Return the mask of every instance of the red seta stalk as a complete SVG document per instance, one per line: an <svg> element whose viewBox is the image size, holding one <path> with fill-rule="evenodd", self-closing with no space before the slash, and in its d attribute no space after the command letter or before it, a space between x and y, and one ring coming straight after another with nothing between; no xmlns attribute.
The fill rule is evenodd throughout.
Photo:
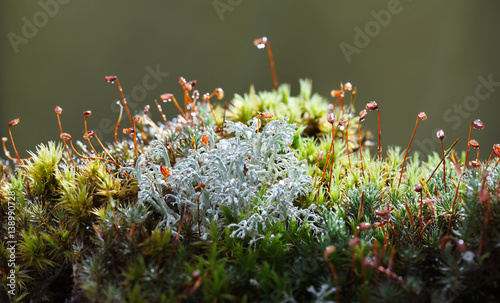
<svg viewBox="0 0 500 303"><path fill-rule="evenodd" d="M417 128L419 119L423 121L425 121L427 118L426 114L424 112L420 112L417 117L417 118L415 126L411 139L407 148L406 151L403 161L398 184L398 190L401 183L402 177L402 175L404 171L405 163L407 156Z"/></svg>
<svg viewBox="0 0 500 303"><path fill-rule="evenodd" d="M261 37L254 40L254 45L259 49L266 47L268 54L272 75L273 81L273 85L275 92L278 88L278 84L275 67L274 61L273 57L269 40L265 37Z"/></svg>

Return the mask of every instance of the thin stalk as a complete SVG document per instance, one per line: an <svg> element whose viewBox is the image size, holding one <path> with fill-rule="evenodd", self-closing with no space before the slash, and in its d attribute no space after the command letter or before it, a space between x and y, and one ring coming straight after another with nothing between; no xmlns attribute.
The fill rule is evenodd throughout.
<svg viewBox="0 0 500 303"><path fill-rule="evenodd" d="M88 157L81 154L75 149L73 144L71 139L70 141L69 139L70 143L70 144L74 152L80 157L87 160L96 160L109 161L109 160L99 157Z"/></svg>
<svg viewBox="0 0 500 303"><path fill-rule="evenodd" d="M166 117L163 112L160 103L159 105L156 99L155 102L155 103L159 112L160 113L163 120L166 125L167 121Z"/></svg>
<svg viewBox="0 0 500 303"><path fill-rule="evenodd" d="M490 161L493 154L493 151L491 151L488 159L485 165L485 167L487 167Z"/></svg>
<svg viewBox="0 0 500 303"><path fill-rule="evenodd" d="M335 251L335 246L331 245L332 246L327 247L325 251L323 256L329 267L335 282L336 292L335 290L336 296L336 302L340 302L340 298L339 294L340 290L338 279L338 276L336 272L333 264L329 258L329 255Z"/></svg>
<svg viewBox="0 0 500 303"><path fill-rule="evenodd" d="M10 152L7 150L5 142L8 140L6 137L3 137L2 139L2 143L5 156L10 160L14 162L18 161L18 160L13 158L10 156Z"/></svg>
<svg viewBox="0 0 500 303"><path fill-rule="evenodd" d="M120 122L121 122L122 115L123 111L123 107L120 102L119 100L117 103L120 107L120 113L117 122L115 126L114 135L115 143L118 144L117 135L118 130Z"/></svg>
<svg viewBox="0 0 500 303"><path fill-rule="evenodd" d="M334 143L335 134L334 129L332 124L332 139L331 143L327 156L325 166L323 170L323 172L320 184L324 184L323 183L326 173L327 169L328 170L330 155L331 157L331 153Z"/></svg>
<svg viewBox="0 0 500 303"><path fill-rule="evenodd" d="M270 63L271 71L272 72L273 84L274 90L277 91L278 87L278 82L275 67L273 56L271 49L270 43L271 42L267 41L266 46Z"/></svg>
<svg viewBox="0 0 500 303"><path fill-rule="evenodd" d="M413 219L412 214L410 210L409 206L406 200L404 200L405 207L408 214L409 222L410 220L410 225L413 226L415 225Z"/></svg>
<svg viewBox="0 0 500 303"><path fill-rule="evenodd" d="M165 94L161 96L161 98L164 102L172 100L181 114L187 122L188 119L186 115L177 102L177 101L173 95L171 94Z"/></svg>
<svg viewBox="0 0 500 303"><path fill-rule="evenodd" d="M378 147L379 161L382 161L381 152L381 135L380 118L380 113L379 109L377 109L378 121Z"/></svg>
<svg viewBox="0 0 500 303"><path fill-rule="evenodd" d="M460 139L459 137L446 151L444 156L438 164L428 179L427 179L426 183L429 183L430 180L441 164L442 163L446 160L445 159L452 150L456 144L457 144Z"/></svg>
<svg viewBox="0 0 500 303"><path fill-rule="evenodd" d="M421 243L422 239L422 227L423 221L422 217L423 209L423 191L421 191L420 194L420 202L419 219L419 240Z"/></svg>
<svg viewBox="0 0 500 303"><path fill-rule="evenodd" d="M116 166L120 167L122 166L118 164L115 159L111 156L103 145L97 134L95 134L95 137L103 150L104 150L105 154L111 159L111 163L112 161Z"/></svg>
<svg viewBox="0 0 500 303"><path fill-rule="evenodd" d="M136 156L136 159L138 159L138 153L139 153L137 145L137 141L136 126L135 121L134 119L133 126L133 131L134 129L133 136L134 148Z"/></svg>
<svg viewBox="0 0 500 303"><path fill-rule="evenodd" d="M272 75L273 81L273 85L275 92L278 88L278 83L275 68L274 61L269 40L265 37L256 38L253 42L255 46L259 49L266 47L268 54Z"/></svg>
<svg viewBox="0 0 500 303"><path fill-rule="evenodd" d="M348 159L349 167L352 173L352 170L350 158L349 148L348 131L348 125L345 126L346 142L346 150Z"/></svg>
<svg viewBox="0 0 500 303"><path fill-rule="evenodd" d="M358 122L358 140L360 161L361 171L363 177L364 179L364 168L362 152L361 144L361 140L360 127L361 119L359 119Z"/></svg>
<svg viewBox="0 0 500 303"><path fill-rule="evenodd" d="M362 218L364 203L364 193L365 195L364 191L363 191L361 196L359 209L358 210L358 220Z"/></svg>
<svg viewBox="0 0 500 303"><path fill-rule="evenodd" d="M472 124L471 124L469 132L469 134L467 142L466 156L465 157L464 165L461 175L463 174L466 168L467 164L468 155L470 147L469 143L470 141L472 128Z"/></svg>
<svg viewBox="0 0 500 303"><path fill-rule="evenodd" d="M394 210L403 228L404 229L407 236L410 241L414 244L414 242L406 228L405 225L402 220L399 214L396 210L395 208ZM409 214L409 218L411 218L410 215L412 214Z"/></svg>
<svg viewBox="0 0 500 303"><path fill-rule="evenodd" d="M443 179L445 192L447 191L446 182L446 164L445 166L446 161L443 161ZM442 152L443 159L445 159L445 153L443 140L441 140Z"/></svg>
<svg viewBox="0 0 500 303"><path fill-rule="evenodd" d="M130 127L132 127L132 120L131 116L127 103L125 96L124 96L122 88L118 79L117 77L116 79L117 85L119 89L120 94L122 98L123 105L124 105L127 112L127 113L129 120Z"/></svg>
<svg viewBox="0 0 500 303"><path fill-rule="evenodd" d="M324 155L323 151L322 150L318 156L318 160L315 172L314 183L313 189L314 188L316 188L316 184L318 172L320 163Z"/></svg>
<svg viewBox="0 0 500 303"><path fill-rule="evenodd" d="M17 159L19 163L22 163L21 159L17 151L13 138L11 131L11 123L9 123L9 128L8 126L9 133L13 148L15 152ZM18 123L18 122L14 124L14 125ZM17 121L19 121L18 119Z"/></svg>
<svg viewBox="0 0 500 303"><path fill-rule="evenodd" d="M402 165L402 169L401 170L399 179L398 184L398 191L401 183L402 177L404 171L405 163L410 147L417 129L419 118L417 118L415 126L411 139L407 148L406 151Z"/></svg>
<svg viewBox="0 0 500 303"><path fill-rule="evenodd" d="M63 134L63 131L60 119L60 112L63 110L59 107L56 107L56 113L60 130L60 133ZM63 142L66 148L68 155L68 156L73 164L75 164L71 156L71 153L67 144L65 140L63 140Z"/></svg>
<svg viewBox="0 0 500 303"><path fill-rule="evenodd" d="M209 98L207 98L207 103L208 103L213 117L216 124L217 130L217 132L220 132L220 129L218 123L216 119L215 112L214 114L213 108L210 102Z"/></svg>
<svg viewBox="0 0 500 303"><path fill-rule="evenodd" d="M332 139L332 155L331 159L330 174L330 178L328 186L328 191L330 191L330 189L332 178L333 177L332 174L334 161L335 153L334 155L335 150L334 141L335 136ZM333 133L334 136L336 134L339 123L338 125L338 122Z"/></svg>
<svg viewBox="0 0 500 303"><path fill-rule="evenodd" d="M90 137L89 132L87 128L87 116L84 111L84 123L85 133L84 138L88 140L89 144L94 152L97 157L98 155L98 154L92 144L90 140L91 136Z"/></svg>

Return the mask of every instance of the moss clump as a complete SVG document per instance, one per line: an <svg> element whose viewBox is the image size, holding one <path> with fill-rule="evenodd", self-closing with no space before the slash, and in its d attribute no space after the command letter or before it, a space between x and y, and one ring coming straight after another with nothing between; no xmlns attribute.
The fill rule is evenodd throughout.
<svg viewBox="0 0 500 303"><path fill-rule="evenodd" d="M369 132L358 133L358 119L351 106L331 108L327 99L312 94L311 81L301 81L301 94L291 97L288 86L281 86L277 91L256 93L253 89L245 97L237 96L227 113L228 121L216 126L221 116L212 115L208 102L202 105L187 97L191 109L185 116L155 124L146 114L135 116L135 126L99 155L82 149L79 156L71 155L59 144L40 145L35 153L12 171L1 161L0 200L1 241L0 246L1 300L44 302L62 301L97 302L240 302L284 301L288 302L375 301L493 301L499 281L500 206L499 201L500 169L493 162L462 170L457 156L451 151L446 158L446 171L440 165L442 155L432 154L423 162L416 153L408 159L399 185L400 170L404 161L402 148L390 147L382 161L364 146ZM8 294L10 218L14 216L16 249L15 270L15 297ZM330 123L326 117L329 113L348 118L348 124L335 130L340 119ZM60 135L69 142L70 135Z"/></svg>

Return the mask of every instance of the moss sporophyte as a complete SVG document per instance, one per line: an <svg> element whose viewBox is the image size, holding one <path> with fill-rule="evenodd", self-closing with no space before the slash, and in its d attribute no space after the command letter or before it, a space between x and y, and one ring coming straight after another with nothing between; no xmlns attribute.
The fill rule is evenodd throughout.
<svg viewBox="0 0 500 303"><path fill-rule="evenodd" d="M177 100L173 93L161 94L160 101L173 102L180 114L169 121L163 113L161 104L154 100L161 117L159 123L152 117L149 106L132 116L117 76L106 76L104 81L117 84L121 98L113 143L104 143L92 129L92 110L83 111L84 143L63 130L62 120L66 119L60 106L54 108L58 120L60 143L40 144L28 159L21 159L15 146L13 126L23 127L16 118L8 123L9 138L1 138L6 159L0 161L0 207L1 234L0 253L1 301L150 302L264 302L429 301L493 301L500 281L499 262L500 224L500 144L494 145L486 162L479 158L479 142L472 138L472 128L480 130L485 127L480 120L472 121L465 151L457 154L455 149L458 139L445 148L443 129L436 133L443 146L424 160L409 152L419 121L428 118L423 112L418 115L408 148L388 147L382 153L379 102L369 101L356 116L355 105L356 88L348 82L333 90L328 99L312 93L311 80L300 80L300 93L293 97L287 84L278 84L268 38L258 38L254 45L268 50L274 90L258 92L252 86L249 92L218 105L213 97L225 99L221 88L202 94L194 89L198 82L179 78L183 98ZM378 148L370 152L372 133L361 127L369 111L378 111ZM471 147L477 151L475 159L467 163ZM129 122L121 126L124 107ZM6 241L15 241L15 254Z"/></svg>

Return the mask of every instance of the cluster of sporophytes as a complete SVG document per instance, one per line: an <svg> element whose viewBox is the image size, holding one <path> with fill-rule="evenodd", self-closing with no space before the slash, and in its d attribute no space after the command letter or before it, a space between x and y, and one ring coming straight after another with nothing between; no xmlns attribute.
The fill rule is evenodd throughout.
<svg viewBox="0 0 500 303"><path fill-rule="evenodd" d="M492 301L500 282L500 227L500 145L495 145L487 161L479 161L479 143L471 138L473 128L480 130L485 126L478 120L472 121L466 151L457 156L453 150L455 143L432 154L425 162L408 152L419 122L428 118L419 112L408 149L393 147L382 154L379 126L377 148L372 155L369 149L371 133L360 128L369 111L380 113L379 105L372 100L357 115L354 110L355 88L348 82L332 92L333 101L312 94L311 81L302 80L299 96L290 96L289 85L278 86L274 71L275 90L237 96L227 108L213 108L210 98L224 99L221 88L202 96L195 89L196 81L179 80L184 96L182 105L173 94L162 94L161 101L173 101L181 114L170 122L164 117L160 103L155 103L163 118L161 122L153 122L147 108L133 117L123 96L119 103L126 112L128 125L120 130L121 112L116 125L114 142L104 144L90 128L92 111L84 111L85 145L64 132L61 122L62 108L55 107L62 142L39 145L28 160L17 156L11 130L20 121L16 118L9 123L10 140L16 157L11 157L3 138L5 156L16 165L12 169L3 159L0 163L0 253L1 301L67 302L260 302L435 301ZM267 39L260 38L255 44L270 51ZM115 75L104 79L117 84L121 94L122 89ZM468 162L470 148L477 150L475 160ZM14 263L8 241L15 241ZM10 270L15 270L15 279L9 278ZM442 141L445 132L439 131L437 135Z"/></svg>

